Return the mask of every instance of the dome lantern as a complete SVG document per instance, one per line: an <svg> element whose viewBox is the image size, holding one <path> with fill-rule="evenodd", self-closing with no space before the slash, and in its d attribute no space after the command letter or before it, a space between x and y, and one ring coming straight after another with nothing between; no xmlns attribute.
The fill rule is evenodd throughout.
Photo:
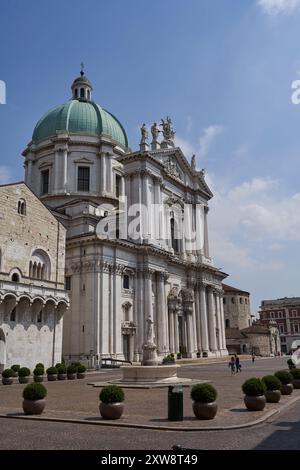
<svg viewBox="0 0 300 470"><path fill-rule="evenodd" d="M72 99L74 100L85 101L91 101L92 97L92 92L93 88L91 83L85 75L84 72L84 65L85 64L81 63L81 67L80 76L75 79L71 87L72 93Z"/></svg>

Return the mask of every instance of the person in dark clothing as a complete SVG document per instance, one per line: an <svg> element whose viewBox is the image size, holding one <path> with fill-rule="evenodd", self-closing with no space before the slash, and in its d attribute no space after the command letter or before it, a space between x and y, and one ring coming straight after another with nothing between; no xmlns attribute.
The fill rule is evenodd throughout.
<svg viewBox="0 0 300 470"><path fill-rule="evenodd" d="M235 356L235 361L236 373L241 372L241 368L240 361L239 357L236 354Z"/></svg>
<svg viewBox="0 0 300 470"><path fill-rule="evenodd" d="M255 361L255 355L256 354L252 353L252 363L256 362Z"/></svg>

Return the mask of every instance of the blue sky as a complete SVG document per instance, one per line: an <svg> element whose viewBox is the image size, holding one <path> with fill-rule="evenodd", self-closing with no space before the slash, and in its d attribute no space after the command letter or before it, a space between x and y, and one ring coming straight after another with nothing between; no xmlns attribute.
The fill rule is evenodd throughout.
<svg viewBox="0 0 300 470"><path fill-rule="evenodd" d="M94 99L117 116L126 128L132 149L137 149L139 137L138 127L144 122L150 123L168 115L172 116L177 139L189 159L195 151L199 168L204 168L215 195L210 211L211 249L215 264L231 275L227 282L251 292L254 314L262 298L299 295L300 235L300 105L291 104L292 82L300 78L300 54L299 45L300 1L296 0L142 0L105 0L68 1L0 0L0 77L7 85L7 105L0 105L0 183L23 179L22 151L30 140L35 123L48 109L69 99L72 80L78 75L81 60L86 64L86 72L94 87Z"/></svg>

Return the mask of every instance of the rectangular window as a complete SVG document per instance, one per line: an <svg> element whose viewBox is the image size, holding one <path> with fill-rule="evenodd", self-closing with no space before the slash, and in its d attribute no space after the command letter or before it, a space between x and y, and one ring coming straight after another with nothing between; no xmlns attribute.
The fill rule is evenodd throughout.
<svg viewBox="0 0 300 470"><path fill-rule="evenodd" d="M80 191L89 192L90 188L90 168L88 167L78 167L78 182L77 187L78 191Z"/></svg>
<svg viewBox="0 0 300 470"><path fill-rule="evenodd" d="M49 170L44 170L46 171L42 171L41 175L42 177L41 186L41 191L42 195L48 194L49 192Z"/></svg>
<svg viewBox="0 0 300 470"><path fill-rule="evenodd" d="M65 279L65 290L66 290L70 291L71 289L71 276L66 276Z"/></svg>

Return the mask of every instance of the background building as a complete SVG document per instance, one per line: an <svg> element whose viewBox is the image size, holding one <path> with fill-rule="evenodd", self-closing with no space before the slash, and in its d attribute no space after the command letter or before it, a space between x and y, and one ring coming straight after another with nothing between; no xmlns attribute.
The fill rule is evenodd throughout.
<svg viewBox="0 0 300 470"><path fill-rule="evenodd" d="M146 320L150 316L154 323L155 335L159 355L182 352L185 357L195 357L197 353L214 356L227 354L225 336L222 281L227 275L214 267L209 251L208 218L208 202L213 196L205 181L204 171L197 171L194 158L190 163L180 149L174 146L174 133L169 117L158 126L155 122L151 128L152 142L149 146L147 129L143 125L140 150L133 153L128 145L126 133L118 119L92 100L92 85L82 71L72 84L72 99L46 113L35 127L31 141L23 153L25 157L25 181L40 199L50 208L67 229L66 258L66 283L71 299L70 309L65 317L63 346L65 358L96 361L106 356L137 361L141 358L146 329ZM130 223L134 218L124 206L126 197L128 207L146 207L150 212L140 220L137 239L121 232L118 218L115 239L100 239L95 231L100 219L105 224L115 214L126 214ZM177 227L181 224L184 204L189 204L191 208L188 221L188 232L205 233L203 246L192 249L185 245L185 240L176 238ZM152 211L153 204L159 205L163 211ZM201 218L196 213L196 206L201 206ZM162 139L158 142L159 133Z"/></svg>
<svg viewBox="0 0 300 470"><path fill-rule="evenodd" d="M267 324L271 321L275 321L279 329L281 344L281 351L284 353L289 353L292 349L296 349L298 340L300 345L300 297L286 298L271 300L262 300L260 308L260 320L262 324Z"/></svg>
<svg viewBox="0 0 300 470"><path fill-rule="evenodd" d="M24 183L17 183L0 187L0 217L1 221L0 232L0 369L16 364L33 368L37 362L42 362L47 367L61 361L62 349L62 319L68 304L68 298L64 286L65 246L65 229Z"/></svg>
<svg viewBox="0 0 300 470"><path fill-rule="evenodd" d="M223 284L224 296L223 298L225 323L226 328L237 328L241 330L250 326L252 322L251 314L250 299L250 293L225 284Z"/></svg>

